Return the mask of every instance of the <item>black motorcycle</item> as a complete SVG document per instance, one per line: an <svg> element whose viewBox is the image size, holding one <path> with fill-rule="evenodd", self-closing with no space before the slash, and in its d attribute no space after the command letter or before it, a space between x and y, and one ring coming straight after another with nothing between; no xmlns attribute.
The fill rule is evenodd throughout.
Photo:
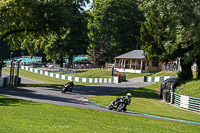
<svg viewBox="0 0 200 133"><path fill-rule="evenodd" d="M124 96L120 96L122 97L117 97L115 101L113 103L112 101L108 108L109 110L116 109L118 111L126 111L127 110L126 107L128 105L130 105L131 99L130 97Z"/></svg>
<svg viewBox="0 0 200 133"><path fill-rule="evenodd" d="M74 84L72 80L71 82L69 82L65 83L63 89L62 88L62 93L66 93L64 92L68 91L72 92L72 90L74 86Z"/></svg>

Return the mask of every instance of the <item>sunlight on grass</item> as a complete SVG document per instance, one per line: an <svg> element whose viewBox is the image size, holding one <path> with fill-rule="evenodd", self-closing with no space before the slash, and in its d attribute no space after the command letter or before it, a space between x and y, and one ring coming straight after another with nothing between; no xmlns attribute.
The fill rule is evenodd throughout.
<svg viewBox="0 0 200 133"><path fill-rule="evenodd" d="M200 80L195 80L188 82L179 86L175 89L175 92L179 94L189 96L196 97L200 98Z"/></svg>
<svg viewBox="0 0 200 133"><path fill-rule="evenodd" d="M30 72L26 70L20 69L20 73L19 76L24 78L31 79L33 80L43 82L41 83L22 83L20 87L59 87L63 86L66 82L70 82L67 80L66 80L55 78L49 76L41 75L36 73ZM98 83L87 83L75 82L75 85L95 85ZM3 72L5 73L9 73L10 69L8 68L3 68Z"/></svg>
<svg viewBox="0 0 200 133"><path fill-rule="evenodd" d="M32 102L25 102L25 104L21 101L15 99L11 102L18 103L13 106L9 106L1 105L3 99L4 103L7 98L0 96L0 115L1 119L0 124L0 128L1 132L6 133L18 133L16 132L24 133L28 133L26 132L33 133L38 132L42 133L57 132L66 132L71 133L78 132L85 133L92 132L105 133L120 132L118 133L125 132L146 132L150 133L159 132L186 132L184 131L196 133L200 130L199 126L192 125L176 122L165 121L159 120L154 120L146 118L114 113L98 111L89 109L84 109L57 105L41 103L39 104Z"/></svg>
<svg viewBox="0 0 200 133"><path fill-rule="evenodd" d="M105 96L89 97L88 99L92 101L96 101L96 103L101 104L107 106L113 101L114 101L116 97L123 95L126 95L127 92L129 92L133 95L131 105L128 106L127 109L134 112L149 114L174 118L187 120L200 122L200 115L197 113L196 113L189 111L180 109L164 102L158 100L158 96L155 91L159 89L160 82L155 84L144 87L121 93L118 93L114 95Z"/></svg>
<svg viewBox="0 0 200 133"><path fill-rule="evenodd" d="M165 76L177 76L177 72L175 71L163 71L156 73L152 75L150 75L150 77L154 77Z"/></svg>

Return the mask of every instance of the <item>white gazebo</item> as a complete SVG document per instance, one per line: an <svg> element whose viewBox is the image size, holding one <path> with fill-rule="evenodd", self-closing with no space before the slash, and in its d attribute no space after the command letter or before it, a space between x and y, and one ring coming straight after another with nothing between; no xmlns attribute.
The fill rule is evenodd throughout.
<svg viewBox="0 0 200 133"><path fill-rule="evenodd" d="M144 55L144 51L142 50L134 50L129 52L116 57L115 58L115 70L119 71L120 72L125 72L138 73L153 72L160 71L161 67L159 66L163 63L159 63L155 64L157 63L152 64L152 63L148 61Z"/></svg>

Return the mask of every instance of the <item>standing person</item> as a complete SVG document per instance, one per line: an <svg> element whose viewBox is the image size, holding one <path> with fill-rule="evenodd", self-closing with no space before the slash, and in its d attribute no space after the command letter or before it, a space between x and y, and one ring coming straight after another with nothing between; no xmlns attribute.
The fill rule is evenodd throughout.
<svg viewBox="0 0 200 133"><path fill-rule="evenodd" d="M170 62L168 62L167 66L167 70L170 71Z"/></svg>
<svg viewBox="0 0 200 133"><path fill-rule="evenodd" d="M176 62L174 62L173 65L173 70L176 71Z"/></svg>

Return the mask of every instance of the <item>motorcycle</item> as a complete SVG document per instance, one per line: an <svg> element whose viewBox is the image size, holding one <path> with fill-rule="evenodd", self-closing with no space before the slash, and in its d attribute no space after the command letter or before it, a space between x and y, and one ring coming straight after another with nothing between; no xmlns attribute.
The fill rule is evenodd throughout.
<svg viewBox="0 0 200 133"><path fill-rule="evenodd" d="M72 90L74 86L74 84L72 80L71 82L69 82L65 83L63 89L62 88L62 93L66 93L64 92L68 91L72 92Z"/></svg>
<svg viewBox="0 0 200 133"><path fill-rule="evenodd" d="M124 113L127 109L126 108L127 105L130 105L131 99L130 97L126 96L120 96L122 97L117 97L115 101L113 103L112 101L108 108L110 110L115 109L120 112L120 111L124 111Z"/></svg>

